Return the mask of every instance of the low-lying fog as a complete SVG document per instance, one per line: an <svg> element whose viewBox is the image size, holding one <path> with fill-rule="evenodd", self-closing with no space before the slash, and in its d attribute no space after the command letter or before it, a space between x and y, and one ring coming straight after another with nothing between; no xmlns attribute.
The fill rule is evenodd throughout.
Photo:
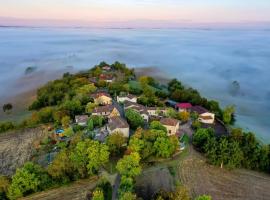
<svg viewBox="0 0 270 200"><path fill-rule="evenodd" d="M256 132L259 137L265 141L270 142L270 84L270 30L260 30L184 29L173 29L169 30L161 29L78 29L20 28L0 28L0 94L2 98L9 96L34 88L50 79L54 79L65 71L76 71L88 68L101 61L113 62L117 60L127 63L130 67L158 67L171 77L179 78L186 84L198 89L203 95L220 101L223 106L233 104L237 105L237 124L252 131ZM35 67L34 72L26 75L25 71L27 67Z"/></svg>

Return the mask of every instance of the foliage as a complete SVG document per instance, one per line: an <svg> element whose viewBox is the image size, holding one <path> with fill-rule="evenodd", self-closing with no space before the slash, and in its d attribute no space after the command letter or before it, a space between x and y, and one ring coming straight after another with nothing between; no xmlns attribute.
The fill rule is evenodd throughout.
<svg viewBox="0 0 270 200"><path fill-rule="evenodd" d="M51 181L50 178L46 172L38 165L36 165L30 162L27 162L22 168L18 169L17 169L15 174L12 178L12 181L10 186L8 190L8 197L11 199L16 199L25 195L42 190L49 187L51 185Z"/></svg>
<svg viewBox="0 0 270 200"><path fill-rule="evenodd" d="M101 178L98 183L97 186L97 188L100 188L103 192L104 196L104 200L111 200L112 198L112 187L110 183L107 179L103 178Z"/></svg>
<svg viewBox="0 0 270 200"><path fill-rule="evenodd" d="M116 132L108 136L106 140L106 144L108 145L109 149L112 154L117 155L121 153L123 149L124 144L126 144L127 140L123 135L122 133Z"/></svg>
<svg viewBox="0 0 270 200"><path fill-rule="evenodd" d="M102 144L97 141L90 140L89 143L90 143L87 149L88 159L89 161L87 165L88 173L88 174L92 175L97 173L99 168L104 165L109 161L109 154L110 154L108 145Z"/></svg>
<svg viewBox="0 0 270 200"><path fill-rule="evenodd" d="M9 111L12 110L13 106L11 103L6 103L8 104L4 104L2 108L3 108L3 112Z"/></svg>
<svg viewBox="0 0 270 200"><path fill-rule="evenodd" d="M98 189L93 192L93 195L92 200L104 200L104 195L102 190L98 188Z"/></svg>
<svg viewBox="0 0 270 200"><path fill-rule="evenodd" d="M154 143L154 148L157 156L160 157L168 158L169 157L174 153L177 147L177 142L175 146L175 143L174 145L171 139L166 137L158 137ZM177 138L173 141L178 141Z"/></svg>
<svg viewBox="0 0 270 200"><path fill-rule="evenodd" d="M73 116L82 114L83 108L80 101L78 100L69 100L65 101L62 105L62 109L66 110L68 111L70 116L75 117Z"/></svg>
<svg viewBox="0 0 270 200"><path fill-rule="evenodd" d="M70 117L68 116L64 116L61 120L62 127L64 128L68 128L70 123Z"/></svg>
<svg viewBox="0 0 270 200"><path fill-rule="evenodd" d="M203 195L196 197L196 199L194 200L212 200L212 197L208 195Z"/></svg>
<svg viewBox="0 0 270 200"><path fill-rule="evenodd" d="M158 121L152 121L150 125L150 129L154 129L159 130L166 132L167 132L167 128L164 126Z"/></svg>
<svg viewBox="0 0 270 200"><path fill-rule="evenodd" d="M85 108L86 113L92 113L95 107L99 106L98 105L94 103L90 102L86 105L86 110Z"/></svg>
<svg viewBox="0 0 270 200"><path fill-rule="evenodd" d="M95 84L86 84L88 85L84 85L82 86L77 89L76 88L76 93L79 94L84 94L88 95L96 91L97 88L93 85Z"/></svg>
<svg viewBox="0 0 270 200"><path fill-rule="evenodd" d="M185 111L183 111L179 113L179 118L181 121L186 122L189 120L190 116L189 112Z"/></svg>
<svg viewBox="0 0 270 200"><path fill-rule="evenodd" d="M11 130L15 128L15 125L11 122L0 122L0 133L7 132L5 131Z"/></svg>
<svg viewBox="0 0 270 200"><path fill-rule="evenodd" d="M206 143L210 138L214 136L214 133L212 129L207 129L201 128L197 130L193 136L193 145L202 151L204 151L204 144L206 144Z"/></svg>
<svg viewBox="0 0 270 200"><path fill-rule="evenodd" d="M233 121L233 117L235 110L234 106L229 106L225 108L223 112L223 122L226 124L231 124Z"/></svg>
<svg viewBox="0 0 270 200"><path fill-rule="evenodd" d="M124 193L120 196L120 200L136 200L137 199L136 194L134 194L130 192L126 192Z"/></svg>
<svg viewBox="0 0 270 200"><path fill-rule="evenodd" d="M60 151L54 159L52 163L48 166L48 172L54 179L59 181L63 183L67 182L73 179L74 166L70 158L69 159L69 154L70 154L67 149L64 149Z"/></svg>
<svg viewBox="0 0 270 200"><path fill-rule="evenodd" d="M0 199L4 199L3 200L7 199L7 192L10 185L10 182L8 178L4 176L1 176L0 174Z"/></svg>
<svg viewBox="0 0 270 200"><path fill-rule="evenodd" d="M98 127L102 127L105 121L103 116L91 115L93 116L90 116L89 120L93 120L93 122L94 128Z"/></svg>
<svg viewBox="0 0 270 200"><path fill-rule="evenodd" d="M134 152L129 155L125 155L122 159L119 160L116 167L120 174L123 176L131 177L132 178L140 174L141 172L140 159L141 159L139 154L135 152Z"/></svg>
<svg viewBox="0 0 270 200"><path fill-rule="evenodd" d="M144 120L142 116L137 112L131 109L127 109L125 112L125 115L129 124L132 129L135 129L139 127L143 127L144 125Z"/></svg>
<svg viewBox="0 0 270 200"><path fill-rule="evenodd" d="M92 118L90 118L87 122L87 130L89 131L93 131L94 129L94 122Z"/></svg>

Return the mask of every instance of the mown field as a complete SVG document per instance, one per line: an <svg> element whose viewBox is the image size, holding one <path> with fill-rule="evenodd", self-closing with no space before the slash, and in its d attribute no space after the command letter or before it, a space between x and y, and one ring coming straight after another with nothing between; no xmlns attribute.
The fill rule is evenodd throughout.
<svg viewBox="0 0 270 200"><path fill-rule="evenodd" d="M95 188L97 182L96 179L92 178L93 179L80 180L76 182L66 186L64 186L60 188L53 189L46 191L37 193L27 197L21 199L24 200L80 200L87 199L87 194L88 196L89 192Z"/></svg>
<svg viewBox="0 0 270 200"><path fill-rule="evenodd" d="M161 163L151 167L143 171L142 175L138 177L136 186L140 196L149 199L152 195L152 194L160 189L171 190L178 184L181 185L185 185L189 190L192 197L194 198L199 195L208 194L212 196L214 200L270 200L270 175L243 169L235 170L220 169L219 167L210 165L206 162L205 158L197 152L190 146L185 156L181 156L175 160L164 163Z"/></svg>

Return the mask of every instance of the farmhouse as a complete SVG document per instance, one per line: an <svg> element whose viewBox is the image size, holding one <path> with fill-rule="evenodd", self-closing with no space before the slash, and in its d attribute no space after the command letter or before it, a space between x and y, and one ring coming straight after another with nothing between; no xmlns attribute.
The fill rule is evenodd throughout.
<svg viewBox="0 0 270 200"><path fill-rule="evenodd" d="M193 106L189 103L177 103L175 107L179 112L189 111L192 107Z"/></svg>
<svg viewBox="0 0 270 200"><path fill-rule="evenodd" d="M102 116L110 118L111 117L120 116L120 112L119 111L116 107L117 106L111 105L104 105L106 106L101 106L97 107L93 110L92 115L95 115Z"/></svg>
<svg viewBox="0 0 270 200"><path fill-rule="evenodd" d="M149 116L153 116L155 117L160 116L164 116L166 114L167 110L166 108L154 107L146 107L147 113L148 111Z"/></svg>
<svg viewBox="0 0 270 200"><path fill-rule="evenodd" d="M213 124L215 121L215 114L208 111L208 110L203 107L199 106L193 106L191 109L191 111L197 113L199 115L198 119L201 123L208 124Z"/></svg>
<svg viewBox="0 0 270 200"><path fill-rule="evenodd" d="M117 132L122 133L124 137L129 137L129 126L126 120L120 117L113 117L109 119L109 122L107 126L107 129L110 135L111 134Z"/></svg>
<svg viewBox="0 0 270 200"><path fill-rule="evenodd" d="M117 102L122 103L126 101L132 102L135 103L137 102L137 97L135 95L129 94L128 95L118 96L117 97Z"/></svg>
<svg viewBox="0 0 270 200"><path fill-rule="evenodd" d="M75 117L75 121L78 125L82 126L86 126L87 124L88 119L88 115L78 115L76 116Z"/></svg>
<svg viewBox="0 0 270 200"><path fill-rule="evenodd" d="M178 120L171 118L162 118L160 121L161 124L166 127L167 131L167 134L170 135L174 135L178 133L180 127L179 123L180 124Z"/></svg>
<svg viewBox="0 0 270 200"><path fill-rule="evenodd" d="M111 74L101 74L99 77L99 79L104 81L108 83L112 83L115 79L113 75Z"/></svg>
<svg viewBox="0 0 270 200"><path fill-rule="evenodd" d="M99 105L107 105L112 104L112 100L111 96L107 93L105 92L98 92L91 95L91 96L94 100L95 103Z"/></svg>
<svg viewBox="0 0 270 200"><path fill-rule="evenodd" d="M125 101L124 104L124 109L127 110L127 109L131 109L137 112L141 115L144 120L144 121L148 122L149 120L149 115L146 109L143 105L128 101Z"/></svg>

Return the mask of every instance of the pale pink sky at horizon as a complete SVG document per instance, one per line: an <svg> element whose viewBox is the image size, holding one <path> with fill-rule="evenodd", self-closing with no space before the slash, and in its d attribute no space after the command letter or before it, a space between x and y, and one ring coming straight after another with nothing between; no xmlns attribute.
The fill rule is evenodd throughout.
<svg viewBox="0 0 270 200"><path fill-rule="evenodd" d="M142 20L148 20L148 24L150 20L165 20L174 22L193 23L220 23L259 22L266 22L270 21L270 0L188 0L190 1L182 0L96 0L98 1L90 0L25 0L0 0L0 17L14 18L19 19L26 19L31 24L31 20L36 23L41 19L52 20L75 21L81 21L85 23L102 22L112 22ZM5 21L3 18L1 22Z"/></svg>

